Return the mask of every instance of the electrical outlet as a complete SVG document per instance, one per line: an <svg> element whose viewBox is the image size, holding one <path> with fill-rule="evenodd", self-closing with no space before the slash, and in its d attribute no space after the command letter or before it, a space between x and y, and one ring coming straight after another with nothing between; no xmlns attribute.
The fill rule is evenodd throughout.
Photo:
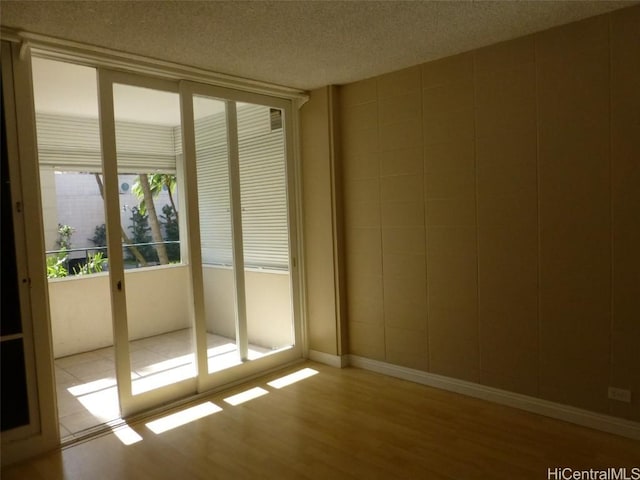
<svg viewBox="0 0 640 480"><path fill-rule="evenodd" d="M608 392L608 399L629 403L631 402L631 392L632 391L614 387L609 387Z"/></svg>

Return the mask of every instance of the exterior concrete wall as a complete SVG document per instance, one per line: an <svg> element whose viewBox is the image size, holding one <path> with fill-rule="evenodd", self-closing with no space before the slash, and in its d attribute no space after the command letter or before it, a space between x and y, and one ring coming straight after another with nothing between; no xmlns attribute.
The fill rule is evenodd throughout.
<svg viewBox="0 0 640 480"><path fill-rule="evenodd" d="M44 166L40 167L40 176L45 234L45 243L47 250L57 250L57 224L73 226L74 232L71 238L72 248L95 247L91 239L94 234L96 226L105 223L104 203L99 191L94 175L90 173L68 172L56 172L53 167ZM127 233L131 235L131 209L139 205L139 200L131 191L137 175L120 175L119 181L121 186L124 182L129 185L129 190L120 194L121 224ZM161 192L154 202L158 215L162 215L162 206L170 204L167 192ZM70 256L74 258L83 256L83 252L74 252ZM177 203L177 194L174 199Z"/></svg>

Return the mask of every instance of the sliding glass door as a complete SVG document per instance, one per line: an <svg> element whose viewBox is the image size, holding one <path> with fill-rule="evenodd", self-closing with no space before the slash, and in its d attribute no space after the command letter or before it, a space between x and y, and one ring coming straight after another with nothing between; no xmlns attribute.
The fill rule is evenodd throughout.
<svg viewBox="0 0 640 480"><path fill-rule="evenodd" d="M154 78L40 58L32 59L43 220L49 288L51 328L53 332L60 422L62 437L181 398L214 388L301 358L300 328L298 324L295 219L291 124L291 101L196 83Z"/></svg>
<svg viewBox="0 0 640 480"><path fill-rule="evenodd" d="M177 83L120 73L100 70L99 77L105 196L106 202L108 242L110 246L109 266L116 353L116 369L122 413L126 415L196 392L197 374L194 336L193 301L190 285L190 267L182 258L186 250L188 231L179 218L182 213L183 157L180 143L175 140L181 136L180 98Z"/></svg>
<svg viewBox="0 0 640 480"><path fill-rule="evenodd" d="M252 359L289 349L295 344L292 307L288 215L287 172L285 134L282 109L251 103L237 103L238 157L239 197L242 237L242 253L244 269L244 285L246 305L246 328L249 341L248 358Z"/></svg>
<svg viewBox="0 0 640 480"><path fill-rule="evenodd" d="M47 278L49 316L54 360L59 428L62 439L120 418L118 390L116 384L114 346L109 280L110 255L107 250L105 212L97 76L96 68L41 58L32 58L32 73L38 154L38 166L43 232Z"/></svg>
<svg viewBox="0 0 640 480"><path fill-rule="evenodd" d="M191 211L190 223L200 235L191 238L190 262L192 267L199 349L207 354L200 364L200 382L203 389L222 384L302 356L300 341L296 337L294 307L295 289L292 273L292 222L288 176L292 148L286 134L285 110L290 106L287 102L229 90L184 82L180 87L183 95L184 147L187 168L195 175L187 196Z"/></svg>
<svg viewBox="0 0 640 480"><path fill-rule="evenodd" d="M99 69L100 114L110 282L115 340L116 370L122 414L127 415L269 369L301 357L301 344L296 336L292 249L294 242L290 188L291 140L287 133L288 101L191 83L160 80Z"/></svg>
<svg viewBox="0 0 640 480"><path fill-rule="evenodd" d="M243 308L237 301L244 298L242 291L238 292L236 281L236 267L234 252L234 236L232 203L232 189L227 115L229 108L233 108L232 102L203 96L193 96L193 112L197 185L198 218L200 229L200 251L203 291L203 314L204 318L207 356L206 371L211 373L242 363L242 338L246 336L240 327L239 319L244 317Z"/></svg>

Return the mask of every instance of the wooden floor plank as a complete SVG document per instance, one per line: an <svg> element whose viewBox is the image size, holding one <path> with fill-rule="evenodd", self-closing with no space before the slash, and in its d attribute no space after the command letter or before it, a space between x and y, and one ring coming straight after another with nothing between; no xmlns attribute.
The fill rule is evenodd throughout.
<svg viewBox="0 0 640 480"><path fill-rule="evenodd" d="M128 446L111 433L6 469L2 473L3 480L112 479L234 479L257 478L362 479L376 478L491 479L547 479L547 468L568 467L579 469L640 466L640 442L616 436L484 401L353 368L337 369L307 362L195 403L209 401L223 409L219 412L160 434L153 433L146 425L152 418L130 425L144 440ZM268 381L303 368L317 369L318 374L279 389L267 385ZM257 386L266 390L268 394L236 406L229 405L224 398Z"/></svg>

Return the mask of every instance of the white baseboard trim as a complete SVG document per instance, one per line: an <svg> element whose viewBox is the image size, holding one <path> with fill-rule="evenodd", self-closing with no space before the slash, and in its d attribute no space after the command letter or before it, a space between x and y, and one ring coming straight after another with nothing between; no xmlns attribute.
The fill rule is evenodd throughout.
<svg viewBox="0 0 640 480"><path fill-rule="evenodd" d="M308 350L308 358L313 361L331 366L337 368L343 368L349 365L349 356L347 355L342 356L330 354L323 352L312 350Z"/></svg>
<svg viewBox="0 0 640 480"><path fill-rule="evenodd" d="M356 367L441 389L450 391L508 406L572 423L637 440L640 440L640 423L609 416L554 402L461 380L395 365L354 355L349 355L349 365Z"/></svg>

